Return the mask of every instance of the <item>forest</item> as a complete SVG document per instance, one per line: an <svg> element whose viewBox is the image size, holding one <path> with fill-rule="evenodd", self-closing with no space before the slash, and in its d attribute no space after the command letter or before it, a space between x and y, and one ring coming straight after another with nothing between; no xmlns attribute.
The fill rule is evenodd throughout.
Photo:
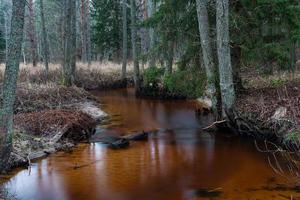
<svg viewBox="0 0 300 200"><path fill-rule="evenodd" d="M300 199L300 0L0 0L0 199L49 200L91 199L108 200L135 200L253 199Z"/></svg>

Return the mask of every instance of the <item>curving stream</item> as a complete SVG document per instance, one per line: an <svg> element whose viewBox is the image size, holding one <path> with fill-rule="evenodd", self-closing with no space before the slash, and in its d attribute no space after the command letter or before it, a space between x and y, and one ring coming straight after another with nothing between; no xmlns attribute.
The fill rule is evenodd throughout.
<svg viewBox="0 0 300 200"><path fill-rule="evenodd" d="M98 127L98 134L123 135L142 130L158 130L151 134L148 142L132 142L130 148L123 150L111 150L101 143L87 144L81 144L71 153L60 152L47 158L34 163L30 171L26 170L16 170L13 175L5 184L8 191L21 199L29 200L33 199L48 200L57 199L61 200L76 199L125 200L142 200L221 199L292 199L300 198L300 194L287 179L276 174L268 164L267 155L257 151L252 140L248 138L243 138L224 133L211 134L201 131L201 127L209 124L209 118L197 119L194 113L194 101L166 101L135 99L132 89L122 89L103 92L94 92L104 104L103 108L111 117L109 124Z"/></svg>

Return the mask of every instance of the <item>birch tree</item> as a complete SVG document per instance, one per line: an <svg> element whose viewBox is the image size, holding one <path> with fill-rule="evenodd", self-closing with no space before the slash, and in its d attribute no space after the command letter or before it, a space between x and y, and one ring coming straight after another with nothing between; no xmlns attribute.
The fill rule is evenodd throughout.
<svg viewBox="0 0 300 200"><path fill-rule="evenodd" d="M21 54L21 49L23 38L24 19L25 7L25 0L13 0L11 27L10 37L9 41L6 64L2 93L2 97L3 101L1 106L0 119L0 172L4 172L7 168L8 159L9 159L12 147L13 125L13 106L15 99L17 83L17 79L19 70L19 65Z"/></svg>
<svg viewBox="0 0 300 200"><path fill-rule="evenodd" d="M217 38L218 59L219 63L220 91L221 89L223 116L226 110L233 108L235 99L235 94L233 80L231 60L229 40L229 4L228 0L216 0L216 4Z"/></svg>
<svg viewBox="0 0 300 200"><path fill-rule="evenodd" d="M127 4L126 0L124 0L121 2L122 8L122 28L123 34L122 39L123 45L122 54L122 79L125 79L126 77L127 59L128 53L128 49L127 45L128 41L127 24Z"/></svg>
<svg viewBox="0 0 300 200"><path fill-rule="evenodd" d="M135 0L130 0L131 12L131 31L132 49L132 53L134 65L134 76L135 90L138 91L140 87L140 79L139 64L138 60L137 43L137 34L136 17L136 4Z"/></svg>
<svg viewBox="0 0 300 200"><path fill-rule="evenodd" d="M216 67L213 56L213 52L210 35L210 27L208 14L207 7L207 0L196 0L197 15L198 19L200 38L201 43L203 60L206 73L207 81L207 93L208 97L212 100L212 105L214 113L215 112L217 107L217 103L216 84L216 80L215 69Z"/></svg>
<svg viewBox="0 0 300 200"><path fill-rule="evenodd" d="M41 18L42 34L42 39L43 43L42 45L43 55L43 59L45 66L45 71L46 77L48 77L49 65L49 45L47 37L47 33L46 29L45 20L44 1L42 0L40 0L40 14Z"/></svg>

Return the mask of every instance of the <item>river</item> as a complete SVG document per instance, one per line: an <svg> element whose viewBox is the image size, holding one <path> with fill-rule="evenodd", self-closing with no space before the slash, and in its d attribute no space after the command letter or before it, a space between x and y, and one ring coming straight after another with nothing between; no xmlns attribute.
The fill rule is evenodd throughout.
<svg viewBox="0 0 300 200"><path fill-rule="evenodd" d="M226 133L207 133L202 131L202 127L209 124L210 119L204 117L200 119L194 115L195 101L166 101L139 99L135 98L132 88L99 92L93 92L101 100L104 111L110 115L111 119L106 125L102 125L97 128L97 134L120 135L125 135L139 131L154 131L147 142L132 142L128 149L120 150L110 150L102 143L80 144L71 152L60 152L32 164L31 170L21 169L15 170L12 176L5 184L6 189L20 199L29 200L50 200L54 199L63 200L75 199L124 200L167 200L212 199L292 199L300 198L300 193L293 189L294 185L286 178L275 173L270 166L268 160L268 155L257 151L252 139L239 137Z"/></svg>

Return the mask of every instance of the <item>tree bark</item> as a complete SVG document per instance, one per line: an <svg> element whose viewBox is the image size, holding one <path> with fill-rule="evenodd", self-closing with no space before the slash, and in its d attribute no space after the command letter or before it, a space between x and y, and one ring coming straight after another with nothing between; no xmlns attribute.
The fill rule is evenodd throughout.
<svg viewBox="0 0 300 200"><path fill-rule="evenodd" d="M28 2L29 6L28 4L29 10L28 8L29 14L29 18L28 29L29 27L28 34L29 38L31 47L30 52L31 50L32 62L33 66L36 66L37 64L37 48L36 37L35 28L34 17L33 4L33 0L29 0Z"/></svg>
<svg viewBox="0 0 300 200"><path fill-rule="evenodd" d="M151 51L150 55L149 66L151 67L155 67L156 63L155 57L152 52L156 44L156 33L154 28L150 28L149 32L150 42L150 51ZM147 8L148 6L148 11L149 17L153 17L156 11L156 4L155 0L148 0L147 3L148 3Z"/></svg>
<svg viewBox="0 0 300 200"><path fill-rule="evenodd" d="M45 71L46 77L48 80L49 64L49 43L48 41L46 28L45 21L44 8L44 4L43 0L40 0L40 12L41 18L42 32L43 46L42 44L43 52L43 60L45 64Z"/></svg>
<svg viewBox="0 0 300 200"><path fill-rule="evenodd" d="M126 0L123 0L122 5L122 14L123 32L123 50L122 67L122 79L125 79L126 77L127 59L128 53L128 49L127 45L128 41L127 24L127 4Z"/></svg>
<svg viewBox="0 0 300 200"><path fill-rule="evenodd" d="M8 38L9 33L7 32L9 32L8 27L8 17L6 13L4 13L4 17L5 15L4 19L5 33L5 43L6 47L5 52L5 60L7 60L8 54L8 44L9 36Z"/></svg>
<svg viewBox="0 0 300 200"><path fill-rule="evenodd" d="M168 41L167 52L166 68L166 74L172 74L173 67L174 51L174 45L173 41Z"/></svg>
<svg viewBox="0 0 300 200"><path fill-rule="evenodd" d="M65 6L65 15L66 13L65 20L65 27L64 34L65 32L64 51L64 56L63 77L63 85L67 86L71 86L74 82L75 77L74 76L75 69L76 65L76 58L75 54L76 44L76 31L74 32L75 21L74 20L74 14L76 19L76 14L74 13L76 9L76 0L64 0L66 1ZM76 30L76 26L75 29ZM75 36L75 40L74 39Z"/></svg>
<svg viewBox="0 0 300 200"><path fill-rule="evenodd" d="M92 52L91 37L91 22L90 5L90 0L87 0L86 5L86 10L87 18L86 16L87 22L87 61L89 66L90 66L92 59L92 54L91 50Z"/></svg>
<svg viewBox="0 0 300 200"><path fill-rule="evenodd" d="M203 60L206 73L207 81L207 93L208 97L212 100L212 108L214 113L216 113L217 109L217 100L216 79L215 69L216 67L214 60L212 47L210 35L210 29L208 13L207 8L207 0L196 0L197 13L198 19L200 37L201 43Z"/></svg>
<svg viewBox="0 0 300 200"><path fill-rule="evenodd" d="M130 0L131 10L131 31L132 49L132 53L134 65L134 77L135 89L137 92L140 88L140 79L139 64L138 60L137 43L137 35L136 18L136 4L135 0Z"/></svg>
<svg viewBox="0 0 300 200"><path fill-rule="evenodd" d="M82 62L86 63L87 61L87 28L86 11L87 11L86 6L86 0L81 0L81 40L82 38L81 43L82 45L81 49L82 55Z"/></svg>
<svg viewBox="0 0 300 200"><path fill-rule="evenodd" d="M4 79L2 95L3 101L0 114L0 172L4 172L9 166L7 166L11 151L12 147L13 125L13 106L15 99L20 60L21 54L21 50L23 38L24 19L25 7L25 1L13 0L12 15L11 26L11 30L8 49L8 58L6 64Z"/></svg>
<svg viewBox="0 0 300 200"><path fill-rule="evenodd" d="M229 40L229 4L228 0L217 0L216 2L217 10L216 14L217 26L217 43L218 55L219 67L220 87L221 91L222 103L223 116L225 116L225 111L232 109L234 105L235 99L235 94L233 80L231 60Z"/></svg>
<svg viewBox="0 0 300 200"><path fill-rule="evenodd" d="M232 62L233 76L234 88L236 93L242 90L244 90L243 83L242 85L242 80L240 75L241 63L241 56L242 51L240 46L236 45L231 47L231 56Z"/></svg>
<svg viewBox="0 0 300 200"><path fill-rule="evenodd" d="M74 84L76 76L75 77L76 73L76 32L76 0L71 0L71 46L70 44L71 50L71 80L72 84Z"/></svg>

